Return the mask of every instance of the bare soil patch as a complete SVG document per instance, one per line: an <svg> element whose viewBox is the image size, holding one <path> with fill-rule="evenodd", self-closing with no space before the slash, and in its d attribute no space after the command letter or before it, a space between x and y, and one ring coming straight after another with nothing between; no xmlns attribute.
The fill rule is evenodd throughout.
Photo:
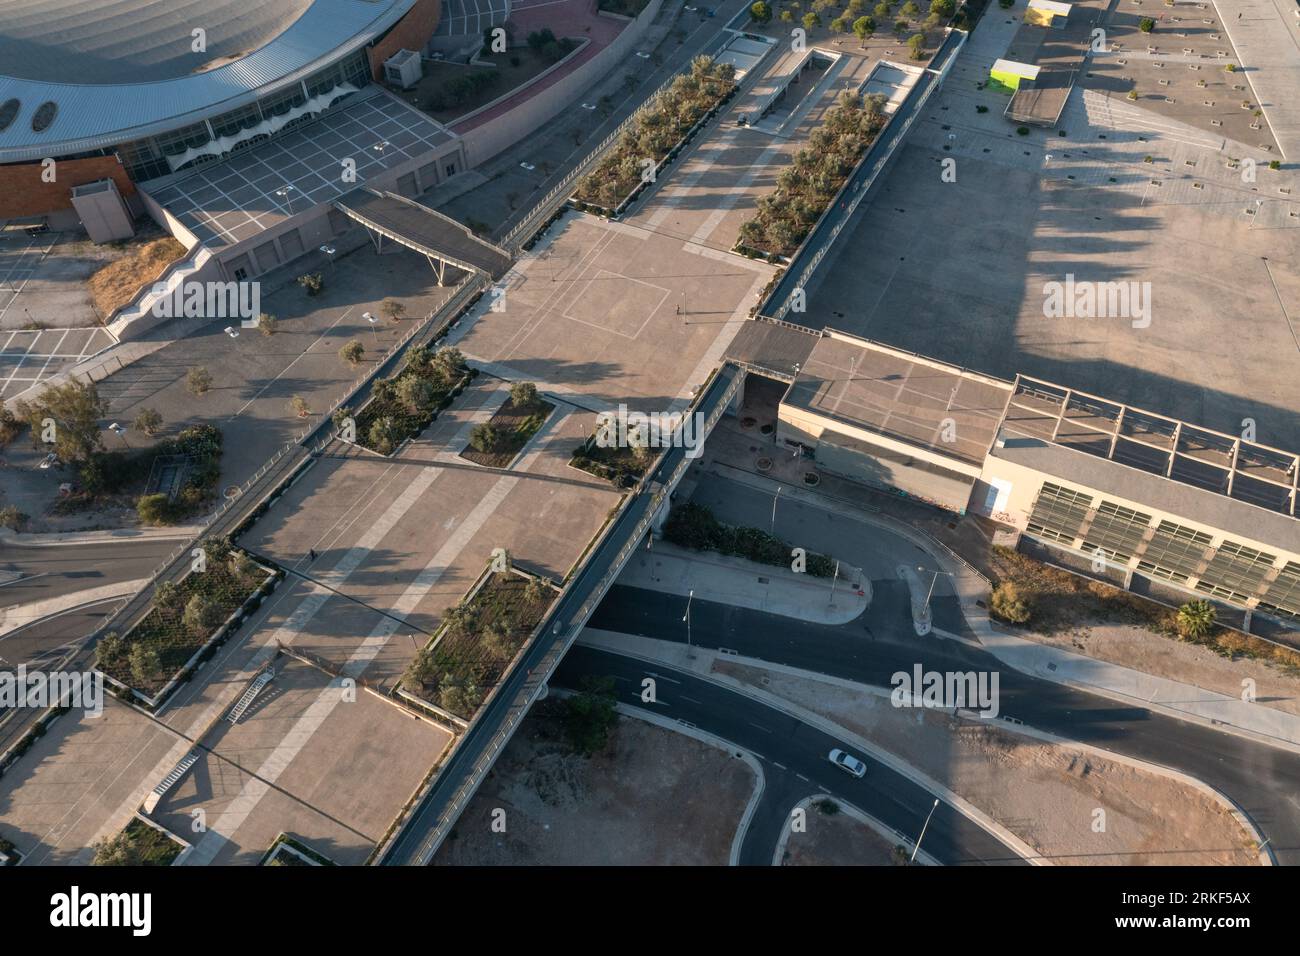
<svg viewBox="0 0 1300 956"><path fill-rule="evenodd" d="M588 759L576 754L566 742L553 702L541 702L524 721L434 860L438 865L727 865L734 834L756 783L751 770L743 761L691 738L632 718L620 718L606 749ZM505 810L505 833L492 831L493 810Z"/></svg>
<svg viewBox="0 0 1300 956"><path fill-rule="evenodd" d="M790 834L782 861L782 866L875 866L898 865L898 860L893 851L893 845L872 828L842 810L829 814L822 812L815 802L808 808L806 832Z"/></svg>

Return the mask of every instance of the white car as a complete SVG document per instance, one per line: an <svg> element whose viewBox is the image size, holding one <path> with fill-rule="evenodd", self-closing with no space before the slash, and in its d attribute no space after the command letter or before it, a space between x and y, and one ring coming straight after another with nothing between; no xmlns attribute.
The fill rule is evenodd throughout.
<svg viewBox="0 0 1300 956"><path fill-rule="evenodd" d="M829 761L854 777L862 778L865 774L867 768L863 762L850 754L839 749L832 749L829 754Z"/></svg>
<svg viewBox="0 0 1300 956"><path fill-rule="evenodd" d="M46 455L39 464L40 469L45 470L50 468L59 464L59 460L56 453L51 452Z"/></svg>
<svg viewBox="0 0 1300 956"><path fill-rule="evenodd" d="M535 171L535 165L529 162L520 162L519 166L527 171Z"/></svg>

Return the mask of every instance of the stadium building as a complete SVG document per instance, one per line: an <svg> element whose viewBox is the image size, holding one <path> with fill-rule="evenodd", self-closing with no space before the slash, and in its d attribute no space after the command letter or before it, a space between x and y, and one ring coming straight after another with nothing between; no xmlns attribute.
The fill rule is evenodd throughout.
<svg viewBox="0 0 1300 956"><path fill-rule="evenodd" d="M228 161L233 155L290 137L368 92L373 102L362 118L386 120L396 135L369 145L354 135L347 147L394 146L375 173L394 173L393 184L368 182L386 189L416 169L408 188L424 190L464 167L463 157L441 160L457 152L454 136L377 87L388 62L476 43L483 30L506 19L509 0L483 0L480 11L471 0L447 0L455 16L445 23L443 0L91 0L8 0L0 5L0 220L43 219L53 228L69 228L88 218L77 211L78 186L90 201L119 201L135 215L147 208L136 186ZM355 118L311 138L318 147L354 132ZM297 187L291 173L275 186L306 204L313 182ZM207 222L192 230L200 240L229 231ZM397 130L414 131L416 143ZM412 168L394 171L399 160Z"/></svg>

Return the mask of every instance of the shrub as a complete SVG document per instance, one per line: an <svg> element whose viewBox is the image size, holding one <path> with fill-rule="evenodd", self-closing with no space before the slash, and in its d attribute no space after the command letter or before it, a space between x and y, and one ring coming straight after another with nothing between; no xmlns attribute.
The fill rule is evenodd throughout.
<svg viewBox="0 0 1300 956"><path fill-rule="evenodd" d="M364 357L365 351L364 345L358 339L353 339L344 344L338 352L340 359L354 368L360 364Z"/></svg>
<svg viewBox="0 0 1300 956"><path fill-rule="evenodd" d="M1139 25L1139 30L1144 33L1151 33L1155 27L1155 23L1154 19L1148 17L1140 18Z"/></svg>
<svg viewBox="0 0 1300 956"><path fill-rule="evenodd" d="M479 452L489 452L495 447L500 438L498 430L488 422L483 422L472 428L470 436L470 445Z"/></svg>
<svg viewBox="0 0 1300 956"><path fill-rule="evenodd" d="M1196 600L1182 605L1177 612L1176 625L1179 636L1187 640L1200 641L1208 636L1216 626L1217 608L1207 600Z"/></svg>
<svg viewBox="0 0 1300 956"><path fill-rule="evenodd" d="M992 593L990 601L990 610L998 617L1011 623L1022 624L1026 623L1030 620L1031 612L1030 606L1022 596L1016 585L1010 582L1003 582L996 587Z"/></svg>
<svg viewBox="0 0 1300 956"><path fill-rule="evenodd" d="M22 512L15 506L10 505L0 508L0 527L7 528L15 532L21 531L26 524L29 516Z"/></svg>
<svg viewBox="0 0 1300 956"><path fill-rule="evenodd" d="M805 30L810 31L821 25L821 18L817 13L810 11L802 15L801 22Z"/></svg>
<svg viewBox="0 0 1300 956"><path fill-rule="evenodd" d="M1017 127L1016 134L1023 136L1028 135L1030 131L1028 127L1024 125Z"/></svg>
<svg viewBox="0 0 1300 956"><path fill-rule="evenodd" d="M321 273L312 273L299 276L296 281L300 285L306 290L308 296L317 296L323 289L323 277Z"/></svg>
<svg viewBox="0 0 1300 956"><path fill-rule="evenodd" d="M395 323L401 320L406 315L406 308L403 303L391 297L387 297L382 302L380 306L381 313L391 321Z"/></svg>
<svg viewBox="0 0 1300 956"><path fill-rule="evenodd" d="M303 418L310 416L310 407L307 401L301 395L295 394L290 399L288 403L290 410L294 413L296 417Z"/></svg>
<svg viewBox="0 0 1300 956"><path fill-rule="evenodd" d="M151 408L145 408L138 413L132 423L132 429L149 437L155 436L161 427L163 419L159 412Z"/></svg>
<svg viewBox="0 0 1300 956"><path fill-rule="evenodd" d="M977 105L976 108L977 113L988 113L988 107L984 105Z"/></svg>
<svg viewBox="0 0 1300 956"><path fill-rule="evenodd" d="M268 337L274 333L276 329L276 318L272 315L265 313L260 313L257 320L257 325L262 335Z"/></svg>
<svg viewBox="0 0 1300 956"><path fill-rule="evenodd" d="M213 378L211 374L204 366L195 366L188 370L186 378L186 388L192 395L201 396L211 389Z"/></svg>
<svg viewBox="0 0 1300 956"><path fill-rule="evenodd" d="M908 42L910 53L914 59L923 59L925 56L925 38L923 34L917 33L912 36Z"/></svg>
<svg viewBox="0 0 1300 956"><path fill-rule="evenodd" d="M526 409L536 404L538 400L538 392L535 384L528 382L516 382L511 385L510 392L511 403L517 408Z"/></svg>
<svg viewBox="0 0 1300 956"><path fill-rule="evenodd" d="M147 525L167 525L173 522L173 508L166 494L159 493L142 495L136 502L137 512L141 522Z"/></svg>
<svg viewBox="0 0 1300 956"><path fill-rule="evenodd" d="M932 0L929 8L931 16L936 14L943 19L951 18L956 13L956 4L955 0Z"/></svg>
<svg viewBox="0 0 1300 956"><path fill-rule="evenodd" d="M772 10L769 4L763 0L759 0L750 6L750 15L757 23L766 24L770 22L772 18Z"/></svg>

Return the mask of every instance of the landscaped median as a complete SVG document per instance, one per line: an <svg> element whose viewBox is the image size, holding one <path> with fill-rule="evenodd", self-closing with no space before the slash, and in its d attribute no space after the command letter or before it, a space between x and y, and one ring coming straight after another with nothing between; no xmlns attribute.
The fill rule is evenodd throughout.
<svg viewBox="0 0 1300 956"><path fill-rule="evenodd" d="M732 64L719 63L707 56L696 56L689 71L678 76L639 110L615 144L590 173L580 181L573 195L573 204L580 210L615 218L654 181L660 170L675 158L710 118L734 95L737 88Z"/></svg>
<svg viewBox="0 0 1300 956"><path fill-rule="evenodd" d="M337 866L334 862L305 844L285 833L281 833L258 864L265 866Z"/></svg>
<svg viewBox="0 0 1300 956"><path fill-rule="evenodd" d="M549 581L514 569L494 570L490 565L459 604L445 612L440 626L429 645L417 653L404 674L397 693L402 698L457 724L469 721L506 674L518 653L525 647L559 593ZM508 562L508 554L496 559Z"/></svg>
<svg viewBox="0 0 1300 956"><path fill-rule="evenodd" d="M149 709L155 709L258 608L284 573L256 563L224 539L210 538L203 542L202 553L179 582L162 581L157 585L151 607L126 634L107 633L97 644L95 665L121 697L134 698Z"/></svg>
<svg viewBox="0 0 1300 956"><path fill-rule="evenodd" d="M797 549L783 539L757 528L732 526L721 523L707 507L693 502L687 502L673 508L663 528L663 537L672 544L698 551L712 551L768 565L790 567L798 558ZM815 577L830 578L837 575L838 564L834 559L822 554L804 551L802 555L804 566L801 571Z"/></svg>
<svg viewBox="0 0 1300 956"><path fill-rule="evenodd" d="M808 146L796 152L793 162L778 177L776 190L758 200L756 216L741 225L735 251L748 257L788 262L834 199L886 124L886 98L878 93L867 97L852 91L843 91L834 107L827 111L821 126L810 134Z"/></svg>
<svg viewBox="0 0 1300 956"><path fill-rule="evenodd" d="M351 421L356 444L383 455L390 455L404 442L420 434L463 390L476 372L468 368L461 352L453 347L443 347L434 351L428 346L414 346L408 352L401 371L391 378L378 378L372 384L370 398L355 415L344 405L333 413L334 424L341 430L348 429Z"/></svg>

